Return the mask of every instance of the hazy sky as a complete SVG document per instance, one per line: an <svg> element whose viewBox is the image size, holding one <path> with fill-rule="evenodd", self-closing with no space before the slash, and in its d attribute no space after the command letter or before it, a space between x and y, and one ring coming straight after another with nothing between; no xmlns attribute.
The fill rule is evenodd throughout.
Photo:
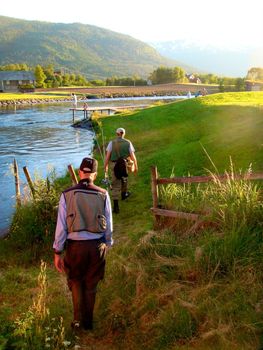
<svg viewBox="0 0 263 350"><path fill-rule="evenodd" d="M246 45L263 45L263 22L262 18L263 8L263 0L160 0L76 0L72 1L58 0L6 0L0 6L0 15L30 20L70 23L77 22L94 25L122 33L147 42L152 41L160 41L184 39L206 43L213 43L221 46Z"/></svg>

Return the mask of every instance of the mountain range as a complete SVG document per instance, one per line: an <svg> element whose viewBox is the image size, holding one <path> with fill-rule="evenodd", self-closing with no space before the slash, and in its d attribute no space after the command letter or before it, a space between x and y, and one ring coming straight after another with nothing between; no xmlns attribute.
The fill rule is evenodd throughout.
<svg viewBox="0 0 263 350"><path fill-rule="evenodd" d="M241 47L235 46L231 47L219 47L215 45L206 45L195 42L191 42L184 40L178 40L174 41L151 42L149 44L159 51L164 56L181 61L188 65L196 67L201 71L218 75L233 77L245 77L248 71L252 67L263 67L263 45L260 47Z"/></svg>
<svg viewBox="0 0 263 350"><path fill-rule="evenodd" d="M114 76L114 75L119 77L136 75L147 78L154 69L160 66L179 66L191 72L192 68L184 64L173 59L166 58L159 53L150 45L129 36L91 25L86 25L78 23L69 24L22 20L3 16L0 16L0 65L5 65L13 63L25 63L30 66L53 64L55 69L64 68L72 72L81 74L90 79L104 78Z"/></svg>

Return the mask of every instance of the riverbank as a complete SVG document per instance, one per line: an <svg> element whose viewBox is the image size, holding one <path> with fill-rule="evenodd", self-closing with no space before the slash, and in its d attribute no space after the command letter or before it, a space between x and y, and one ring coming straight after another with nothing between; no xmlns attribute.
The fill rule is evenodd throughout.
<svg viewBox="0 0 263 350"><path fill-rule="evenodd" d="M210 94L218 92L218 85L192 84L159 84L161 85L143 86L124 86L86 87L68 87L58 88L36 89L35 93L25 94L20 93L14 94L0 93L0 107L12 107L18 105L28 105L67 102L72 102L71 94L76 93L80 101L84 101L88 99L110 98L137 97L168 96L185 96L189 91L193 94L203 89L206 89L207 93Z"/></svg>
<svg viewBox="0 0 263 350"><path fill-rule="evenodd" d="M3 228L1 229L0 227L0 239L2 239L8 236L9 232L10 232L10 228Z"/></svg>
<svg viewBox="0 0 263 350"><path fill-rule="evenodd" d="M4 97L2 94L0 101L0 107L13 107L13 108L17 106L29 106L39 104L59 103L68 102L72 102L72 98L58 97L59 98L52 97L48 98L43 96L22 96L19 94L15 95L14 93L13 96L12 96L7 99L3 98Z"/></svg>
<svg viewBox="0 0 263 350"><path fill-rule="evenodd" d="M205 89L209 95L210 94L219 92L219 88L218 85L196 84L180 84L171 83L167 84L163 84L142 86L113 86L91 87L65 87L57 89L53 88L48 89L49 92L58 92L69 93L76 92L79 94L90 96L96 96L100 98L125 97L132 97L155 96L162 96L169 95L173 96L180 95L186 95L189 91L194 94L196 92ZM45 89L37 89L36 92L45 92Z"/></svg>
<svg viewBox="0 0 263 350"><path fill-rule="evenodd" d="M222 94L170 104L140 111L133 114L102 118L103 137L108 140L112 138L117 127L125 127L128 137L134 144L139 166L139 174L129 178L132 195L125 201L120 201L120 213L114 216L114 236L115 244L108 254L105 280L99 285L95 313L95 330L91 333L84 333L76 340L81 349L106 350L124 349L129 350L166 350L170 349L191 350L227 349L250 350L260 348L260 337L263 332L262 325L262 238L259 220L262 216L262 210L256 212L242 211L239 216L228 215L232 224L238 228L230 230L219 221L217 226L202 230L190 235L181 227L174 231L168 226L153 230L153 217L150 211L152 204L150 180L150 166L157 165L160 177L191 175L203 175L207 169L214 170L214 163L220 173L229 168L229 154L236 169L246 169L252 161L254 170L262 170L263 93ZM48 201L43 201L38 208L29 207L24 215L25 221L21 222L22 212L17 217L13 241L1 246L0 280L3 287L1 291L3 302L0 307L2 317L0 327L2 338L7 339L14 318L26 310L32 302L32 295L36 296L37 263L41 259L48 261L48 302L51 317L63 316L67 337L70 333L71 309L65 278L59 277L53 266L51 248L56 217L53 212L46 210ZM99 153L94 153L99 161L98 185L104 175L102 162ZM244 192L239 192L238 204L246 197ZM44 255L33 256L32 245L39 252ZM213 165L205 154L204 148L209 152ZM244 228L247 218L254 220ZM46 191L41 191L41 197L45 198ZM61 187L69 185L69 181ZM57 204L57 197L53 202Z"/></svg>

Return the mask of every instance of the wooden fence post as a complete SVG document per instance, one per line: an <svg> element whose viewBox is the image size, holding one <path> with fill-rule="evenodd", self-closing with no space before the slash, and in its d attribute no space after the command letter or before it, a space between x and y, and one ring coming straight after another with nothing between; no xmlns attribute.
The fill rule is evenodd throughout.
<svg viewBox="0 0 263 350"><path fill-rule="evenodd" d="M34 185L29 172L26 166L24 166L23 169L25 175L29 186L33 197L34 199L35 194L35 190Z"/></svg>
<svg viewBox="0 0 263 350"><path fill-rule="evenodd" d="M68 165L68 168L72 182L73 186L74 185L78 184L78 180L73 167L71 166L73 165Z"/></svg>
<svg viewBox="0 0 263 350"><path fill-rule="evenodd" d="M159 194L157 181L158 179L158 173L157 168L156 166L152 166L151 169L151 186L153 203L153 207L154 209L158 208L158 204ZM158 225L160 217L157 215L155 215L155 220L157 225Z"/></svg>
<svg viewBox="0 0 263 350"><path fill-rule="evenodd" d="M14 170L15 182L16 196L16 200L17 206L21 206L21 200L20 185L19 174L17 162L15 158L14 159Z"/></svg>

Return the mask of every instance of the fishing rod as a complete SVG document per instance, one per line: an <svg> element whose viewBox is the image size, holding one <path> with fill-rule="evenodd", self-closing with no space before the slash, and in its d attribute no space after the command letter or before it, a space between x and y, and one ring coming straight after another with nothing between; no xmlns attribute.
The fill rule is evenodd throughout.
<svg viewBox="0 0 263 350"><path fill-rule="evenodd" d="M98 139L98 138L92 123L91 122L91 126L94 133L97 146L99 150L99 152L104 166L106 156L105 143L104 135L103 130L103 129L100 125L99 127L101 132L102 144L102 150ZM101 181L101 183L105 185L107 189L111 188L111 183L109 179L108 174L107 172L104 172L104 177Z"/></svg>

